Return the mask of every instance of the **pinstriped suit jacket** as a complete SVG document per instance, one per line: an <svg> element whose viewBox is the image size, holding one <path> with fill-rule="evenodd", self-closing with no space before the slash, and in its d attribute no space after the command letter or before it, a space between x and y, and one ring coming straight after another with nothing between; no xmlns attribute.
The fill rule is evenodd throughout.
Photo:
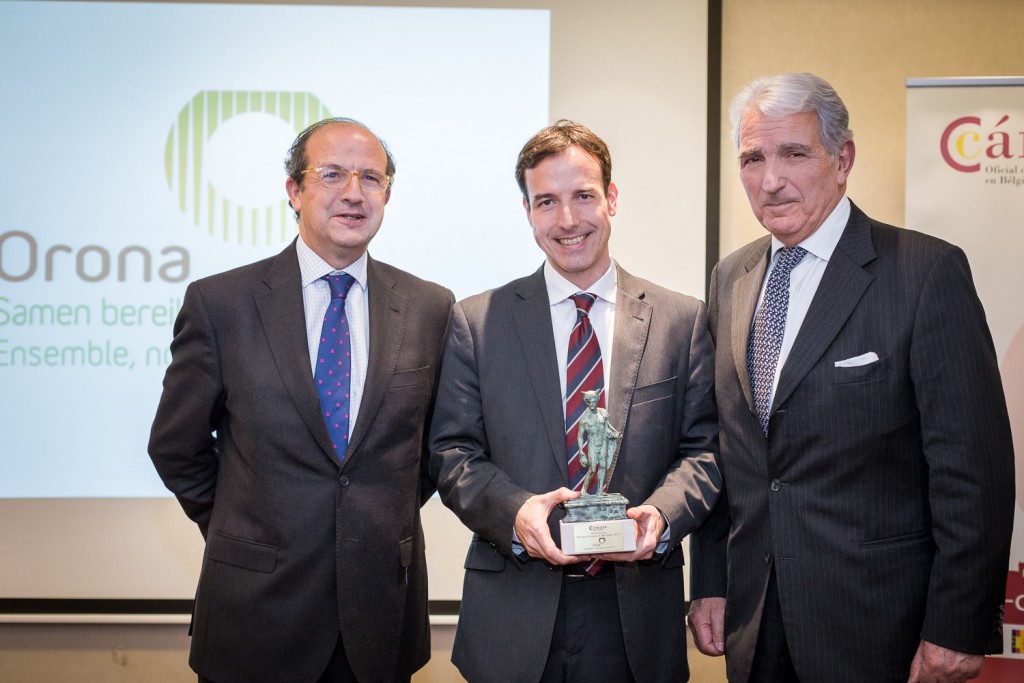
<svg viewBox="0 0 1024 683"><path fill-rule="evenodd" d="M787 638L798 675L805 681L905 681L920 638L959 651L979 653L1001 650L1000 628L1013 512L1013 455L1009 424L993 344L963 251L934 237L877 223L855 207L823 277L779 379L766 440L753 407L745 356L752 317L767 263L768 235L725 258L715 269L710 292L710 321L716 344L716 393L720 414L724 492L714 513L692 542L693 597L726 596L726 656L730 682L743 683L749 675L769 571L775 569ZM836 367L835 362L875 351L879 361L856 367Z"/></svg>
<svg viewBox="0 0 1024 683"><path fill-rule="evenodd" d="M540 560L514 560L511 547L515 514L528 497L568 485L562 400L549 307L542 269L534 274L456 304L449 326L431 438L431 471L442 499L476 535L467 554L464 590L452 660L472 683L532 683L540 679L550 647L563 576ZM703 303L630 275L618 269L613 360L608 382L610 422L624 433L608 490L624 494L632 505L655 505L671 522L670 550L662 559L614 566L626 653L637 683L686 680L687 673L680 540L708 515L720 488L712 380L713 353Z"/></svg>

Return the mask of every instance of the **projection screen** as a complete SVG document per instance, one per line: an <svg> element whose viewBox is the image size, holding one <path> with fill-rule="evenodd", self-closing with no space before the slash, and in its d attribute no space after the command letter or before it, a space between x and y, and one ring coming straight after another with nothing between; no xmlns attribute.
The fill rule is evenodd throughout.
<svg viewBox="0 0 1024 683"><path fill-rule="evenodd" d="M7 104L0 112L0 184L5 196L0 232L0 612L179 612L194 593L203 540L160 483L145 451L177 309L188 281L277 253L296 236L295 222L285 202L283 156L298 130L328 115L361 119L390 144L399 166L382 230L370 247L374 257L450 287L460 298L536 270L544 257L531 238L512 171L518 149L532 133L556 118L571 117L593 127L612 147L621 208L612 242L614 257L636 273L697 296L703 295L706 62L706 7L699 1L664 10L680 21L637 18L615 3L504 3L511 9L364 6L255 4L1 1L0 11L0 88ZM435 497L425 508L432 601L458 601L461 589L461 561L469 534ZM610 34L593 43L597 26Z"/></svg>

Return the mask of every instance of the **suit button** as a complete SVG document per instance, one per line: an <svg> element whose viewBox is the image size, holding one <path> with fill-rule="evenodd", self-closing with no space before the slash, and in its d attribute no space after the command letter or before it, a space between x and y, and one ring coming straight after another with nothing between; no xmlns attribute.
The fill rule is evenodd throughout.
<svg viewBox="0 0 1024 683"><path fill-rule="evenodd" d="M339 479L339 482L342 487L349 485L350 481L347 475L341 475Z"/></svg>
<svg viewBox="0 0 1024 683"><path fill-rule="evenodd" d="M771 563L771 558L772 557L770 552L766 552L764 556L764 562L766 565Z"/></svg>
<svg viewBox="0 0 1024 683"><path fill-rule="evenodd" d="M773 479L770 484L770 489L774 492L778 492L781 488L781 482L777 479Z"/></svg>

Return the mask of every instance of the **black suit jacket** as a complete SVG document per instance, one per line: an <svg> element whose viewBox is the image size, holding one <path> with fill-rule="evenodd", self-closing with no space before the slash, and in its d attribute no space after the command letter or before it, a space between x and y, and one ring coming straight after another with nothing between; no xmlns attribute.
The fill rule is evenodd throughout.
<svg viewBox="0 0 1024 683"><path fill-rule="evenodd" d="M743 683L749 675L769 571L775 569L787 640L798 676L807 681L905 681L920 638L957 651L980 653L1001 650L1000 627L1013 515L1013 453L1009 425L994 348L963 251L936 238L874 222L854 206L780 375L766 440L753 407L745 356L753 314L766 268L771 237L764 237L722 260L713 273L710 297L711 330L716 342L716 388L721 424L721 456L726 489L713 516L692 541L693 597L726 596L726 655L730 682ZM879 361L841 368L835 363L875 351Z"/></svg>
<svg viewBox="0 0 1024 683"><path fill-rule="evenodd" d="M309 361L299 267L294 242L278 256L190 284L175 328L172 355L150 441L149 452L160 476L207 539L195 606L190 664L200 675L215 680L261 681L314 680L323 670L341 631L350 665L361 681L391 681L409 676L429 659L426 576L420 506L433 489L424 475L425 426L430 417L443 336L453 300L451 292L372 259L367 264L370 336L368 368L362 403L343 465L336 460L320 410Z"/></svg>
<svg viewBox="0 0 1024 683"><path fill-rule="evenodd" d="M438 400L431 431L431 468L442 499L475 534L467 556L464 589L452 659L468 681L502 683L539 681L549 652L563 574L540 560L521 561L511 555L515 514L528 497L568 485L563 411L556 352L551 321L543 270L494 290L457 303L448 330ZM621 493L634 505L653 504L667 516L671 527L670 551L658 560L614 566L626 653L635 679L640 683L683 680L687 676L681 541L712 509L720 485L712 377L713 352L703 303L634 277L619 268L612 365L608 381L610 422L624 433L608 490Z"/></svg>

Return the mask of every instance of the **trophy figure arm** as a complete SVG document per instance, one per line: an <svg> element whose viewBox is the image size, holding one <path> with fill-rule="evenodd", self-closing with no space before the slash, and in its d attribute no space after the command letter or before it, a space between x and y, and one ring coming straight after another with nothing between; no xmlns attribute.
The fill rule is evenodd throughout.
<svg viewBox="0 0 1024 683"><path fill-rule="evenodd" d="M608 447L607 448L606 467L610 467L614 461L616 452L617 452L619 443L622 434L610 426L607 438Z"/></svg>

